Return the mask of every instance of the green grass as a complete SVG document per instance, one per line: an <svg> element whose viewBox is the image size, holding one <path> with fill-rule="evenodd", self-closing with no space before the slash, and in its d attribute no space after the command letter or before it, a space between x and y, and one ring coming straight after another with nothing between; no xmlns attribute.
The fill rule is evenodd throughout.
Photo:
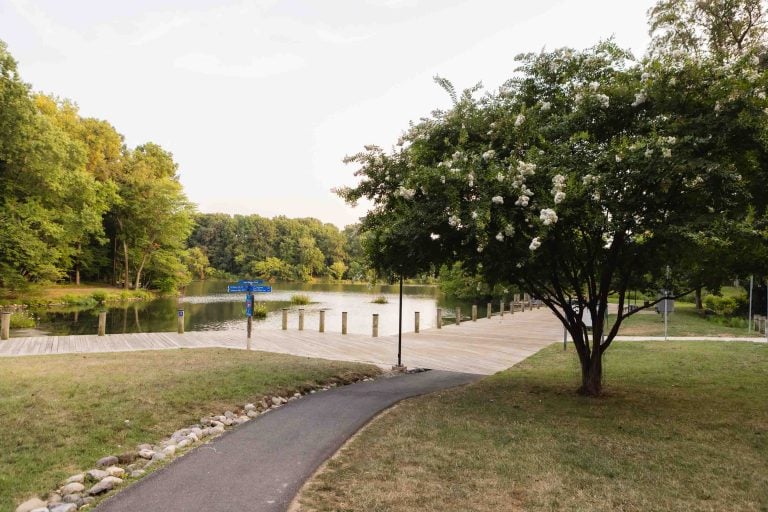
<svg viewBox="0 0 768 512"><path fill-rule="evenodd" d="M576 395L579 372L574 353L553 345L509 370L490 377L474 385L408 401L372 423L306 486L300 499L302 511L503 511L768 511L768 345L745 342L617 342L606 355L605 396L597 399Z"/></svg>
<svg viewBox="0 0 768 512"><path fill-rule="evenodd" d="M371 302L375 304L388 304L389 301L388 301L387 297L383 296L379 296L375 298L371 301Z"/></svg>
<svg viewBox="0 0 768 512"><path fill-rule="evenodd" d="M308 295L304 294L293 294L290 299L292 304L295 305L306 305L310 303L310 298Z"/></svg>
<svg viewBox="0 0 768 512"><path fill-rule="evenodd" d="M736 327L732 327L718 322L719 317L708 319L699 315L696 311L694 304L676 302L675 311L669 315L668 330L668 336L755 336L753 331L750 335L747 331L746 322ZM664 326L663 315L655 313L654 309L648 309L637 313L625 320L622 324L619 335L638 336L664 336ZM616 316L609 316L609 325L613 324Z"/></svg>
<svg viewBox="0 0 768 512"><path fill-rule="evenodd" d="M137 444L156 442L178 429L197 422L203 415L222 413L270 394L283 394L306 390L325 382L343 381L362 375L374 375L380 370L367 365L329 361L260 352L217 349L157 351L113 354L64 355L11 358L0 358L0 417L4 419L0 432L0 510L13 510L18 503L38 492L44 500L46 493L74 473L92 468L99 458L112 454L117 455L133 450Z"/></svg>

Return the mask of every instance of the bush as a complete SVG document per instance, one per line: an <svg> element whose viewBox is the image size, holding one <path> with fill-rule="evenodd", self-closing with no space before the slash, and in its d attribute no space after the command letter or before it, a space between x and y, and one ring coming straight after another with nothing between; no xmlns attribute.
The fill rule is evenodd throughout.
<svg viewBox="0 0 768 512"><path fill-rule="evenodd" d="M36 323L34 318L29 315L25 313L15 313L11 315L10 322L10 329L25 329L32 328L36 327Z"/></svg>
<svg viewBox="0 0 768 512"><path fill-rule="evenodd" d="M703 301L706 308L715 312L716 314L724 316L731 316L736 310L738 306L737 298L731 297L725 297L713 295L707 295Z"/></svg>
<svg viewBox="0 0 768 512"><path fill-rule="evenodd" d="M101 290L96 290L98 291L94 291L91 295L92 299L98 304L103 304L107 299L107 294L105 291Z"/></svg>
<svg viewBox="0 0 768 512"><path fill-rule="evenodd" d="M267 313L268 313L267 307L263 304L259 303L254 305L253 310L253 317L259 319L263 319L267 317Z"/></svg>
<svg viewBox="0 0 768 512"><path fill-rule="evenodd" d="M372 300L371 302L375 304L388 304L388 299L384 296L379 296Z"/></svg>
<svg viewBox="0 0 768 512"><path fill-rule="evenodd" d="M310 303L310 298L308 295L304 294L293 294L291 297L291 303L295 305L306 305Z"/></svg>

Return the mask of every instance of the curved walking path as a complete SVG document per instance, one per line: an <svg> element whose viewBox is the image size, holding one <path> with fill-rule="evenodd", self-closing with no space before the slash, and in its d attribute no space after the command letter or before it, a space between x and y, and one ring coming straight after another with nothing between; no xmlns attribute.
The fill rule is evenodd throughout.
<svg viewBox="0 0 768 512"><path fill-rule="evenodd" d="M428 371L380 378L306 396L244 424L175 460L166 467L150 475L107 500L95 509L99 512L134 512L245 511L262 512L285 511L306 480L356 432L378 413L403 399L469 383L479 379L480 375L440 371Z"/></svg>

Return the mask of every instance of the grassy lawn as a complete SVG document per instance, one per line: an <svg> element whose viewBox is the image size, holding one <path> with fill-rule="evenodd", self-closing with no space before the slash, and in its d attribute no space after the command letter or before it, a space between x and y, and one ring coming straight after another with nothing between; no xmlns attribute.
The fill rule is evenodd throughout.
<svg viewBox="0 0 768 512"><path fill-rule="evenodd" d="M696 312L694 304L678 302L675 306L675 311L669 315L668 336L757 336L754 331L747 333L746 322L744 327L728 327L702 317ZM635 336L664 336L664 331L663 315L657 313L653 310L646 310L637 313L623 322L619 334ZM609 323L611 326L616 316L609 316Z"/></svg>
<svg viewBox="0 0 768 512"><path fill-rule="evenodd" d="M408 401L373 422L303 490L299 509L327 511L619 511L768 511L768 345L743 342L626 342L613 345L606 356L606 396L595 400L574 394L579 376L575 355L554 345L516 366L468 387Z"/></svg>
<svg viewBox="0 0 768 512"><path fill-rule="evenodd" d="M13 510L17 503L36 493L46 493L74 473L92 468L98 458L132 451L138 443L153 443L181 428L197 422L202 416L231 410L270 394L285 394L309 389L321 383L342 381L363 375L376 375L380 370L371 366L259 352L217 349L201 349L110 354L81 354L11 358L0 358L0 417L4 419L0 432L0 510Z"/></svg>

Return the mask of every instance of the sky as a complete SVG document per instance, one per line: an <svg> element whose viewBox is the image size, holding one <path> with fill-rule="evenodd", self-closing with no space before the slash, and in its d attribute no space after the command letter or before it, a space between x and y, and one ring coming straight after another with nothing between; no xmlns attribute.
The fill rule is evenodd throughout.
<svg viewBox="0 0 768 512"><path fill-rule="evenodd" d="M450 79L459 91L481 81L487 90L496 90L515 71L515 55L567 46L581 50L609 37L641 57L648 43L646 15L654 0L231 0L0 0L0 35L19 64L20 76L36 90L75 101L83 116L108 120L124 136L129 147L154 141L173 153L186 193L200 211L315 218L344 227L365 214L366 203L352 209L330 191L333 187L355 184L354 167L341 163L345 155L357 153L368 143L390 148L409 123L451 104L447 94L432 81L435 74Z"/></svg>

